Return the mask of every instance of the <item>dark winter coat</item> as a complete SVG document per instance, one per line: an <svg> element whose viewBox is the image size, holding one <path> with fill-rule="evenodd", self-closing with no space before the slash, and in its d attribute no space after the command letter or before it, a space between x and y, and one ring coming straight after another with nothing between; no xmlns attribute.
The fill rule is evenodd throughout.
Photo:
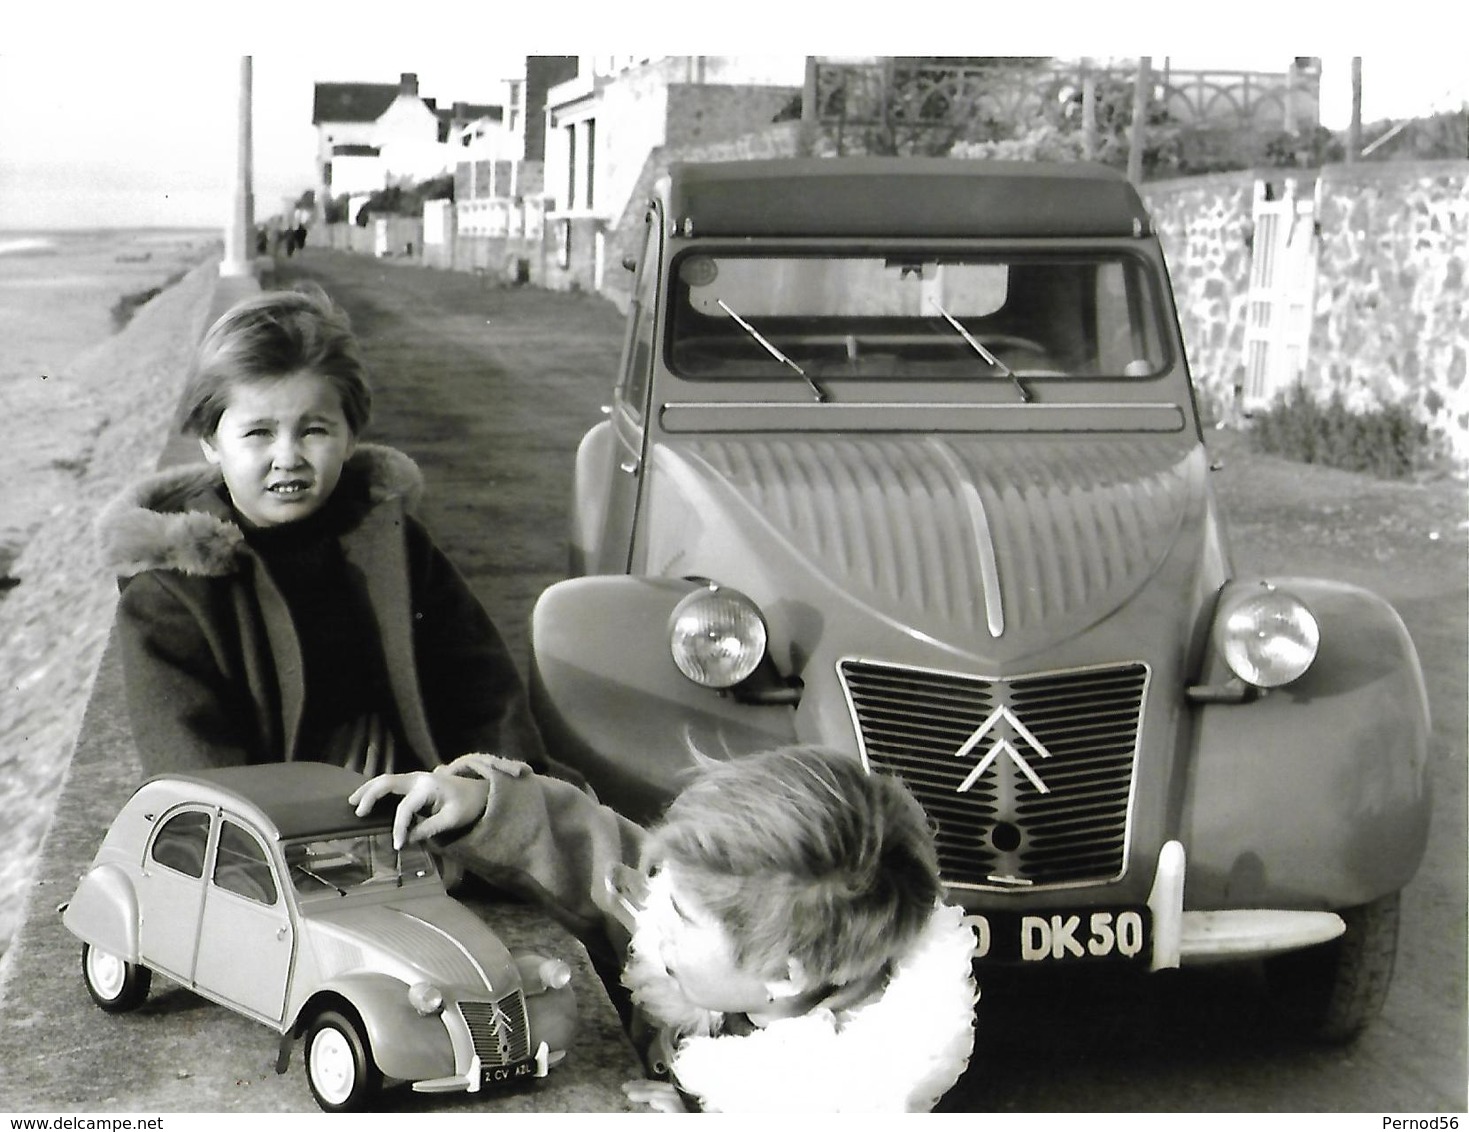
<svg viewBox="0 0 1469 1132"><path fill-rule="evenodd" d="M106 508L97 521L104 559L121 585L116 625L134 734L145 772L311 758L312 752L296 749L305 696L301 643L282 592L236 523L216 467L202 464L166 469L136 484ZM392 704L385 706L412 751L398 754L394 769L432 768L470 751L502 753L545 768L545 753L528 711L524 688L501 636L461 576L410 512L422 491L422 476L413 460L391 448L362 443L345 466L334 499L348 491L361 516L339 539L347 567L359 571L382 649Z"/></svg>

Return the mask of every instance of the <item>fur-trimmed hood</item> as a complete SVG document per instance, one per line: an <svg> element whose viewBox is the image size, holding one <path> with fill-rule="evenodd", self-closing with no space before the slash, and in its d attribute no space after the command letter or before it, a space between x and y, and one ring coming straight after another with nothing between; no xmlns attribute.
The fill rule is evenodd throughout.
<svg viewBox="0 0 1469 1132"><path fill-rule="evenodd" d="M217 466L203 463L168 468L138 481L106 505L95 523L104 566L122 579L155 569L173 570L188 574L215 577L235 573L244 541L243 535L218 491L223 479ZM356 483L371 505L400 499L406 510L415 508L422 494L423 476L415 461L398 450L381 445L360 444L345 465L339 491Z"/></svg>
<svg viewBox="0 0 1469 1132"><path fill-rule="evenodd" d="M830 1113L929 1112L966 1069L973 1046L974 1009L978 996L972 969L974 937L961 908L940 904L909 952L898 962L883 991L876 998L848 1009L820 1007L743 1034L716 1034L719 1015L711 1016L701 1030L675 1041L669 1068L679 1088L697 1099L706 1111L733 1112ZM654 1006L640 994L648 984L638 972L638 934L635 930L624 982L634 989L633 999L646 1009Z"/></svg>

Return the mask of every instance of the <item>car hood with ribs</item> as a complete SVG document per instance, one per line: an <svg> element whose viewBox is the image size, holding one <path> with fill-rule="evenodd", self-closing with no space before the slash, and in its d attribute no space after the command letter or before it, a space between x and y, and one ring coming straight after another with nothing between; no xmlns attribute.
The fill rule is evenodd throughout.
<svg viewBox="0 0 1469 1132"><path fill-rule="evenodd" d="M653 454L654 488L646 523L648 573L708 577L748 592L768 613L776 648L786 634L797 658L820 650L820 639L861 622L861 651L881 650L884 636L925 647L934 655L1000 672L1076 639L1143 601L1151 637L1173 625L1175 641L1223 578L1223 553L1209 497L1205 451L1195 438L1180 436L1018 438L972 434L734 437L665 442Z"/></svg>
<svg viewBox="0 0 1469 1132"><path fill-rule="evenodd" d="M498 997L520 987L518 970L506 946L475 914L451 898L441 895L405 895L385 901L348 895L339 902L323 897L302 908L306 931L322 980L364 968L392 975L409 984L426 980L465 998Z"/></svg>

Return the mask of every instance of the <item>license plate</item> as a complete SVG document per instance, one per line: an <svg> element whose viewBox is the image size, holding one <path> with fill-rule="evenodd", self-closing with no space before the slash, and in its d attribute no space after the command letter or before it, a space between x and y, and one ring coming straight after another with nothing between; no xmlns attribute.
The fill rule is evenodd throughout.
<svg viewBox="0 0 1469 1132"><path fill-rule="evenodd" d="M481 1088L494 1088L535 1077L537 1066L534 1058L506 1065L481 1067Z"/></svg>
<svg viewBox="0 0 1469 1132"><path fill-rule="evenodd" d="M971 913L964 919L975 931L977 940L973 958L995 963L1017 963L1025 965L1145 961L1150 957L1151 925L1147 907L1128 907L1066 911L1047 910L1030 913L993 912Z"/></svg>

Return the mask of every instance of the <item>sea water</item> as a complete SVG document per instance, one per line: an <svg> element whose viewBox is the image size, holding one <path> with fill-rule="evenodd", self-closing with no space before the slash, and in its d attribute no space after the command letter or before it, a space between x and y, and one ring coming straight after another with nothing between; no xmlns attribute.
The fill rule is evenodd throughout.
<svg viewBox="0 0 1469 1132"><path fill-rule="evenodd" d="M132 229L98 229L54 231L0 231L0 388L57 370L84 350L104 340L116 330L111 310L121 298L164 285L184 274L220 242L214 230Z"/></svg>
<svg viewBox="0 0 1469 1132"><path fill-rule="evenodd" d="M96 425L95 393L71 378L71 363L115 334L127 317L118 305L171 285L215 252L221 241L216 230L156 229L97 229L54 231L0 231L0 575L23 546L30 531L45 516Z"/></svg>

